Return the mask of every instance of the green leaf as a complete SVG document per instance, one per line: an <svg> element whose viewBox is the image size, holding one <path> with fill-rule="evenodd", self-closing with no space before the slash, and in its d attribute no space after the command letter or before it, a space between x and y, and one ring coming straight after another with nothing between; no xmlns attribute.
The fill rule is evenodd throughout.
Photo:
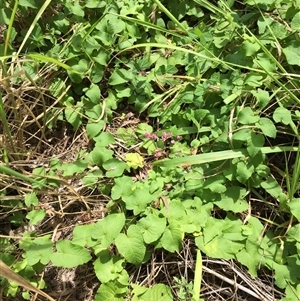
<svg viewBox="0 0 300 301"><path fill-rule="evenodd" d="M139 219L138 225L141 229L145 243L149 244L154 242L159 239L159 238L165 230L166 226L166 218L164 217L160 217L156 215L152 214L150 214L140 220Z"/></svg>
<svg viewBox="0 0 300 301"><path fill-rule="evenodd" d="M95 296L95 301L124 301L124 298L121 293L120 295L120 290L121 288L124 292L124 286L114 281L110 282L101 284Z"/></svg>
<svg viewBox="0 0 300 301"><path fill-rule="evenodd" d="M227 187L227 188L226 192L221 195L221 200L219 201L215 201L214 204L218 206L220 208L227 211L231 211L236 213L245 211L248 207L248 203L247 202L244 198L246 195L246 191L244 188L236 186L231 186L233 187Z"/></svg>
<svg viewBox="0 0 300 301"><path fill-rule="evenodd" d="M73 236L72 243L83 247L87 246L91 247L95 245L95 241L92 240L91 234L94 228L94 224L89 224L87 225L79 225L74 228L73 232Z"/></svg>
<svg viewBox="0 0 300 301"><path fill-rule="evenodd" d="M264 118L260 118L258 123L256 123L256 126L262 130L263 134L269 137L274 138L276 137L276 128L274 124L270 119L266 118L262 117Z"/></svg>
<svg viewBox="0 0 300 301"><path fill-rule="evenodd" d="M269 176L265 182L264 180L261 184L261 187L265 189L268 193L276 199L278 199L281 193L283 193L281 186L279 184L273 177Z"/></svg>
<svg viewBox="0 0 300 301"><path fill-rule="evenodd" d="M236 176L237 180L243 184L245 184L248 179L250 178L254 171L254 167L251 163L247 163L243 161L241 161L237 163L236 170Z"/></svg>
<svg viewBox="0 0 300 301"><path fill-rule="evenodd" d="M130 225L127 231L127 235L123 233L119 234L115 241L116 246L121 255L129 262L137 265L142 263L146 253L146 247L143 241L143 236L141 231L139 227L135 225Z"/></svg>
<svg viewBox="0 0 300 301"><path fill-rule="evenodd" d="M300 198L293 198L288 204L289 207L293 216L297 218L296 219L300 222Z"/></svg>
<svg viewBox="0 0 300 301"><path fill-rule="evenodd" d="M247 150L249 154L250 157L253 158L255 157L264 145L265 141L265 139L263 135L261 134L257 134L253 132L251 132L251 135L247 142Z"/></svg>
<svg viewBox="0 0 300 301"><path fill-rule="evenodd" d="M94 149L89 153L89 157L94 165L101 166L103 165L103 163L113 158L113 156L114 152L111 150L96 143ZM97 138L100 136L96 137ZM101 137L101 134L100 135Z"/></svg>
<svg viewBox="0 0 300 301"><path fill-rule="evenodd" d="M285 55L288 63L292 65L295 65L300 66L300 41L291 41L288 47L283 48L283 52Z"/></svg>
<svg viewBox="0 0 300 301"><path fill-rule="evenodd" d="M45 210L39 209L41 210L33 210L29 212L26 216L26 218L30 221L29 224L31 225L35 225L42 220L43 220L43 219L46 215L46 214Z"/></svg>
<svg viewBox="0 0 300 301"><path fill-rule="evenodd" d="M291 24L290 23L291 28L295 31L299 31L300 29L300 12L297 12L292 19Z"/></svg>
<svg viewBox="0 0 300 301"><path fill-rule="evenodd" d="M255 116L253 111L250 107L246 107L242 109L241 110L238 115L238 122L242 124L252 124L258 121L259 120L259 116Z"/></svg>
<svg viewBox="0 0 300 301"><path fill-rule="evenodd" d="M131 146L137 143L138 141L135 131L131 128L119 128L117 131L117 137L125 142L126 146Z"/></svg>
<svg viewBox="0 0 300 301"><path fill-rule="evenodd" d="M252 94L257 100L258 105L261 110L267 106L271 99L271 98L268 91L263 90L259 88L256 90L252 90L251 92Z"/></svg>
<svg viewBox="0 0 300 301"><path fill-rule="evenodd" d="M76 131L78 129L82 122L82 116L83 110L80 103L78 103L78 107L69 107L71 106L66 107L64 111L66 119L73 127Z"/></svg>
<svg viewBox="0 0 300 301"><path fill-rule="evenodd" d="M195 239L196 244L200 250L206 254L211 257L218 258L222 258L229 259L234 258L235 254L243 248L245 238L242 234L241 229L242 224L240 220L229 217L224 220L217 220L214 218L210 218L206 224L203 230L203 236L200 236Z"/></svg>
<svg viewBox="0 0 300 301"><path fill-rule="evenodd" d="M28 207L33 206L37 206L39 202L38 198L37 197L35 192L31 192L33 193L27 194L25 196L24 201L26 206Z"/></svg>
<svg viewBox="0 0 300 301"><path fill-rule="evenodd" d="M83 79L85 76L85 74L88 70L88 62L84 59L82 59L78 62L74 63L74 65L72 65L70 64L71 69L67 70L68 74L70 78L73 83L81 83Z"/></svg>
<svg viewBox="0 0 300 301"><path fill-rule="evenodd" d="M156 196L154 194L150 194L149 189L149 187L139 187L133 190L131 195L126 195L122 196L122 198L126 205L126 209L131 210L133 210L135 216L139 214L145 210L148 204L152 202Z"/></svg>
<svg viewBox="0 0 300 301"><path fill-rule="evenodd" d="M134 300L143 301L172 301L173 299L171 289L169 286L162 284L156 284L154 285L146 290L147 291L142 294L137 295L138 299L134 299Z"/></svg>
<svg viewBox="0 0 300 301"><path fill-rule="evenodd" d="M250 41L250 37L249 39L244 41L241 46L241 50L247 58L248 57L254 55L260 48L260 46L254 41L256 40Z"/></svg>
<svg viewBox="0 0 300 301"><path fill-rule="evenodd" d="M87 88L84 88L83 90L88 98L89 98L92 103L97 104L100 102L100 97L101 93L100 90L99 85L92 84L92 85Z"/></svg>
<svg viewBox="0 0 300 301"><path fill-rule="evenodd" d="M300 223L297 224L289 229L288 234L287 240L293 242L295 241L300 242Z"/></svg>
<svg viewBox="0 0 300 301"><path fill-rule="evenodd" d="M110 145L115 143L115 139L114 139L113 135L108 132L102 132L100 135L95 138L94 139L95 142L97 147L106 146Z"/></svg>
<svg viewBox="0 0 300 301"><path fill-rule="evenodd" d="M89 139L95 138L102 130L105 124L105 122L104 120L100 120L97 122L88 122L88 124L86 126L86 131Z"/></svg>
<svg viewBox="0 0 300 301"><path fill-rule="evenodd" d="M56 246L57 252L53 253L51 257L51 262L58 267L72 268L82 264L86 263L92 258L88 251L85 248L75 244L68 240L61 240L56 243Z"/></svg>
<svg viewBox="0 0 300 301"><path fill-rule="evenodd" d="M181 248L184 235L184 234L181 227L179 222L170 220L169 225L168 225L163 234L160 240L162 247L166 250L170 252L179 252Z"/></svg>
<svg viewBox="0 0 300 301"><path fill-rule="evenodd" d="M50 235L46 235L46 236L35 238L33 242L30 245L26 253L27 262L31 267L39 262L44 265L48 264L50 260L53 253L52 248L53 248L53 244L51 240L50 239Z"/></svg>
<svg viewBox="0 0 300 301"><path fill-rule="evenodd" d="M216 175L218 176L213 176L208 178L204 183L203 188L208 189L209 189L213 192L220 193L222 193L226 191L226 187L224 184L224 176L220 175Z"/></svg>
<svg viewBox="0 0 300 301"><path fill-rule="evenodd" d="M95 169L95 170L91 172L91 171L89 172L83 177L81 179L83 183L84 184L91 189L94 189L95 187L95 185L99 184L99 179L101 179L103 178L103 174L102 170L98 169Z"/></svg>
<svg viewBox="0 0 300 301"><path fill-rule="evenodd" d="M127 166L126 163L123 162L117 159L111 159L104 162L103 167L107 172L106 171L106 176L111 178L118 177L122 175Z"/></svg>
<svg viewBox="0 0 300 301"><path fill-rule="evenodd" d="M70 163L65 163L62 165L57 167L57 170L59 170L63 171L63 176L71 176L77 173L82 173L88 166L88 162L84 159L78 159L74 162Z"/></svg>
<svg viewBox="0 0 300 301"><path fill-rule="evenodd" d="M95 260L94 265L94 269L97 277L101 282L102 283L107 283L110 281L118 279L121 275L124 270L125 262L125 260L120 257L111 255L108 250L103 250L98 254L98 258Z"/></svg>
<svg viewBox="0 0 300 301"><path fill-rule="evenodd" d="M128 196L132 195L133 191L132 189L133 185L133 182L131 177L123 176L122 177L115 179L115 184L112 189L111 194L112 199L115 200L119 199L122 197Z"/></svg>
<svg viewBox="0 0 300 301"><path fill-rule="evenodd" d="M34 0L20 0L19 3L20 7L21 6L29 8L28 7L35 9L37 8L36 5L36 4Z"/></svg>
<svg viewBox="0 0 300 301"><path fill-rule="evenodd" d="M280 122L286 125L290 124L292 121L291 112L287 109L282 107L277 107L273 113L273 118L275 122Z"/></svg>
<svg viewBox="0 0 300 301"><path fill-rule="evenodd" d="M77 0L73 2L68 5L67 6L71 13L77 16L82 17L84 16L84 11L82 7L80 5L78 0Z"/></svg>
<svg viewBox="0 0 300 301"><path fill-rule="evenodd" d="M122 84L127 82L131 80L132 78L132 72L129 71L125 69L115 69L115 70L111 75L110 79L109 80L109 84L113 86L116 85Z"/></svg>
<svg viewBox="0 0 300 301"><path fill-rule="evenodd" d="M285 297L280 301L299 301L300 291L300 284L290 285L292 284L290 284L286 287L285 292Z"/></svg>
<svg viewBox="0 0 300 301"><path fill-rule="evenodd" d="M96 223L94 228L91 234L93 239L97 240L97 243L101 245L104 248L108 248L111 244L118 236L123 228L125 224L125 217L124 213L115 213L107 216L103 219L100 220Z"/></svg>
<svg viewBox="0 0 300 301"><path fill-rule="evenodd" d="M144 165L144 158L138 153L126 153L125 158L126 158L126 162L128 166L134 168L132 169L142 168Z"/></svg>

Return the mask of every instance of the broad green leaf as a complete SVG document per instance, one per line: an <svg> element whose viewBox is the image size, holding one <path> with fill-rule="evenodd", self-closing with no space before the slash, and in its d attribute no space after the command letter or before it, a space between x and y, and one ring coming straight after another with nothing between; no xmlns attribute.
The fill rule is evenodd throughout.
<svg viewBox="0 0 300 301"><path fill-rule="evenodd" d="M107 146L111 144L114 144L115 142L114 136L108 132L102 132L100 135L95 138L94 139L94 140L97 144L96 143L97 147L102 146Z"/></svg>
<svg viewBox="0 0 300 301"><path fill-rule="evenodd" d="M164 217L160 217L156 215L152 214L149 214L149 215L141 219L138 223L138 225L141 229L145 243L149 244L158 240L164 231L166 227L166 218Z"/></svg>
<svg viewBox="0 0 300 301"><path fill-rule="evenodd" d="M113 282L103 283L101 284L95 296L95 301L124 301L124 297L122 295L124 294L124 290L124 286L123 286L115 281L111 281ZM123 292L123 294L120 294L120 290L122 290Z"/></svg>
<svg viewBox="0 0 300 301"><path fill-rule="evenodd" d="M133 182L131 177L123 176L115 179L115 184L112 189L111 194L112 199L115 200L119 199L122 197L128 196L132 195L133 191L132 189L133 187Z"/></svg>
<svg viewBox="0 0 300 301"><path fill-rule="evenodd" d="M61 240L56 243L56 246L57 252L53 253L51 257L51 260L55 266L60 267L71 268L86 263L92 258L90 254L85 248L75 244L68 240Z"/></svg>
<svg viewBox="0 0 300 301"><path fill-rule="evenodd" d="M103 174L102 170L98 169L95 169L95 170L91 172L91 171L89 172L83 177L81 179L84 184L91 189L94 189L97 184L99 183L99 179L101 179L103 178Z"/></svg>
<svg viewBox="0 0 300 301"><path fill-rule="evenodd" d="M170 287L164 284L156 284L151 287L147 289L145 293L139 295L137 300L140 301L172 301L173 299L172 293Z"/></svg>
<svg viewBox="0 0 300 301"><path fill-rule="evenodd" d="M142 168L144 165L144 158L138 153L126 153L125 158L126 158L126 162L128 166L134 168L132 169Z"/></svg>
<svg viewBox="0 0 300 301"><path fill-rule="evenodd" d="M33 206L37 206L39 202L38 198L37 197L35 192L31 192L33 193L27 194L25 196L24 201L26 206L28 207Z"/></svg>
<svg viewBox="0 0 300 301"><path fill-rule="evenodd" d="M94 228L92 232L91 233L93 239L97 240L97 242L99 245L100 243L103 248L108 248L111 244L117 237L119 235L125 224L125 217L124 213L113 213L100 220L96 223Z"/></svg>
<svg viewBox="0 0 300 301"><path fill-rule="evenodd" d="M261 263L262 259L262 257L259 252L259 245L251 241L246 241L246 248L241 249L236 255L236 259L242 264L246 266L248 268L249 272L253 277L257 277L257 272L258 268Z"/></svg>
<svg viewBox="0 0 300 301"><path fill-rule="evenodd" d="M27 263L31 266L35 265L39 262L44 265L48 264L50 260L53 253L53 244L51 240L50 239L50 235L46 235L46 236L35 238L33 242L30 245L26 252Z"/></svg>
<svg viewBox="0 0 300 301"><path fill-rule="evenodd" d="M290 124L292 122L291 113L288 109L282 107L277 107L273 113L273 118L275 122L280 122L286 125Z"/></svg>
<svg viewBox="0 0 300 301"><path fill-rule="evenodd" d="M89 154L89 156L88 156L93 164L99 166L100 168L103 164L105 162L113 158L113 156L114 152L111 150L106 148L106 147L99 145L96 143L94 148ZM100 135L101 137L101 134Z"/></svg>
<svg viewBox="0 0 300 301"><path fill-rule="evenodd" d="M79 60L81 61L74 63L75 64L71 65L71 69L67 70L70 78L73 83L81 83L88 69L88 62L84 59Z"/></svg>
<svg viewBox="0 0 300 301"><path fill-rule="evenodd" d="M265 141L265 139L263 135L261 134L257 134L253 132L251 132L251 135L247 142L247 150L251 158L255 157L264 145Z"/></svg>
<svg viewBox="0 0 300 301"><path fill-rule="evenodd" d="M282 190L281 186L279 184L273 177L269 176L265 182L264 180L261 184L261 187L265 189L270 195L277 199L283 191Z"/></svg>
<svg viewBox="0 0 300 301"><path fill-rule="evenodd" d="M143 240L143 236L141 231L139 227L135 225L130 225L127 231L127 235L123 233L120 233L118 237L116 238L115 243L118 250L123 257L129 262L137 265L142 263L146 253L146 247Z"/></svg>
<svg viewBox="0 0 300 301"><path fill-rule="evenodd" d="M292 29L295 31L299 31L300 29L300 12L297 12L292 19L291 24L290 24Z"/></svg>
<svg viewBox="0 0 300 301"><path fill-rule="evenodd" d="M255 41L251 41L250 37L249 39L244 41L241 46L241 49L246 57L248 57L254 55L260 48L260 47Z"/></svg>
<svg viewBox="0 0 300 301"><path fill-rule="evenodd" d="M272 277L275 279L275 283L279 288L283 289L287 287L288 285L287 279L292 283L297 283L299 274L299 265L295 264L295 259L293 259L294 263L288 264L285 265L276 263L273 259L274 258L270 258L266 260L266 266L270 269L274 270L276 274Z"/></svg>
<svg viewBox="0 0 300 301"><path fill-rule="evenodd" d="M247 163L243 161L241 161L237 163L236 170L236 176L237 180L243 184L245 184L248 179L250 178L254 171L254 167L251 163Z"/></svg>
<svg viewBox="0 0 300 301"><path fill-rule="evenodd" d="M95 241L92 240L92 238L91 234L94 228L94 224L90 224L86 225L79 225L74 228L73 232L73 236L72 243L75 244L79 245L83 247L87 246L91 247L95 245Z"/></svg>
<svg viewBox="0 0 300 301"><path fill-rule="evenodd" d="M107 4L107 2L103 0L86 0L85 5L85 7L90 8L101 8L106 6Z"/></svg>
<svg viewBox="0 0 300 301"><path fill-rule="evenodd" d="M244 198L246 194L246 190L243 188L235 186L231 186L233 187L227 187L227 190L221 196L221 200L219 201L215 201L214 204L218 206L220 208L227 211L238 212L242 212L248 209L248 205L247 201Z"/></svg>
<svg viewBox="0 0 300 301"><path fill-rule="evenodd" d="M149 187L138 187L132 191L132 194L128 196L126 195L122 196L122 198L126 205L126 209L131 210L133 210L135 216L139 214L145 210L148 204L152 202L156 196L154 194L150 194L149 189Z"/></svg>
<svg viewBox="0 0 300 301"><path fill-rule="evenodd" d="M268 118L262 117L264 118L260 118L258 123L256 123L256 126L262 130L263 134L269 137L274 138L276 137L276 128L273 122Z"/></svg>
<svg viewBox="0 0 300 301"><path fill-rule="evenodd" d="M99 85L92 84L89 88L84 88L83 90L91 102L97 105L101 100L100 99L101 92L100 91Z"/></svg>
<svg viewBox="0 0 300 301"><path fill-rule="evenodd" d="M252 124L258 121L259 120L259 116L255 116L253 111L250 107L246 107L242 109L241 110L238 115L238 122L242 124Z"/></svg>
<svg viewBox="0 0 300 301"><path fill-rule="evenodd" d="M68 3L67 1L67 7L70 11L73 14L77 16L82 17L84 16L84 12L83 7L80 6L79 1L75 1L72 3Z"/></svg>
<svg viewBox="0 0 300 301"><path fill-rule="evenodd" d="M300 284L298 284L292 285L290 284L286 287L285 292L285 297L280 300L282 301L299 301L300 291Z"/></svg>
<svg viewBox="0 0 300 301"><path fill-rule="evenodd" d="M121 176L126 168L127 167L126 163L121 161L117 159L111 159L104 162L103 167L106 171L106 176L112 178Z"/></svg>
<svg viewBox="0 0 300 301"><path fill-rule="evenodd" d="M297 224L289 229L288 234L287 240L292 242L295 241L300 242L300 223Z"/></svg>
<svg viewBox="0 0 300 301"><path fill-rule="evenodd" d="M217 237L215 238L207 244L203 245L203 238L201 237L197 237L195 241L198 248L208 256L214 258L231 259L243 248L244 244L245 243L239 242L237 242L229 240L223 237Z"/></svg>
<svg viewBox="0 0 300 301"><path fill-rule="evenodd" d="M37 210L33 210L29 212L26 216L26 218L30 221L29 224L31 225L35 225L43 219L46 215L46 214L45 210L41 209Z"/></svg>
<svg viewBox="0 0 300 301"><path fill-rule="evenodd" d="M184 235L184 234L180 225L180 221L176 222L177 221L171 221L164 231L164 232L160 240L162 247L166 250L170 252L179 252L181 248Z"/></svg>
<svg viewBox="0 0 300 301"><path fill-rule="evenodd" d="M104 120L100 120L97 122L88 122L88 124L86 126L86 131L89 139L95 138L102 130L105 124L105 122Z"/></svg>
<svg viewBox="0 0 300 301"><path fill-rule="evenodd" d="M82 123L82 116L83 110L80 103L78 103L78 107L69 107L71 106L66 107L64 111L66 119L73 127L76 131Z"/></svg>
<svg viewBox="0 0 300 301"><path fill-rule="evenodd" d="M225 179L224 176L220 175L216 175L218 176L213 176L208 178L204 183L203 188L208 189L209 189L213 192L220 193L222 193L226 191L226 187L224 184Z"/></svg>
<svg viewBox="0 0 300 301"><path fill-rule="evenodd" d="M124 270L125 262L125 260L120 257L111 255L108 250L103 250L98 254L98 258L95 260L94 265L94 269L97 277L101 282L102 283L106 283L110 281L118 279L118 278Z"/></svg>
<svg viewBox="0 0 300 301"><path fill-rule="evenodd" d="M132 72L128 70L124 69L116 69L111 75L111 76L109 80L109 84L113 86L116 85L122 84L127 82L131 80L132 78Z"/></svg>
<svg viewBox="0 0 300 301"><path fill-rule="evenodd" d="M131 128L119 128L117 131L117 137L125 142L126 146L131 146L137 143L138 141L138 137L136 135L135 131Z"/></svg>
<svg viewBox="0 0 300 301"><path fill-rule="evenodd" d="M288 63L292 65L295 65L300 66L300 41L298 41L294 40L296 41L291 41L287 47L283 48L283 52L286 57Z"/></svg>
<svg viewBox="0 0 300 301"><path fill-rule="evenodd" d="M263 76L255 73L254 72L250 72L246 75L245 79L245 83L251 87L259 87L261 86L261 82L263 78Z"/></svg>
<svg viewBox="0 0 300 301"><path fill-rule="evenodd" d="M271 99L271 98L268 91L263 90L259 88L257 90L253 90L251 91L252 95L256 98L258 105L261 110L267 106Z"/></svg>
<svg viewBox="0 0 300 301"><path fill-rule="evenodd" d="M20 7L21 6L29 8L28 7L35 9L37 8L36 5L36 4L34 0L20 0L19 3Z"/></svg>
<svg viewBox="0 0 300 301"><path fill-rule="evenodd" d="M84 159L79 159L74 162L70 163L65 163L62 165L57 167L57 170L59 170L63 171L63 176L71 176L77 173L82 173L88 166L88 162Z"/></svg>
<svg viewBox="0 0 300 301"><path fill-rule="evenodd" d="M293 216L297 218L296 219L300 222L300 198L293 198L288 204L289 207Z"/></svg>

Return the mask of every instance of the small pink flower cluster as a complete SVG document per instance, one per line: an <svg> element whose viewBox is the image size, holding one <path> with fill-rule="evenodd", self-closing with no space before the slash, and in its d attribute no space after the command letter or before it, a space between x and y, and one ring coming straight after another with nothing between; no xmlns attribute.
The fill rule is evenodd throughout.
<svg viewBox="0 0 300 301"><path fill-rule="evenodd" d="M145 137L152 140L159 140L158 136L156 134L152 133L145 133Z"/></svg>
<svg viewBox="0 0 300 301"><path fill-rule="evenodd" d="M162 134L161 141L166 142L168 139L173 137L173 134L171 132L167 133L168 132L163 132ZM159 140L159 138L156 134L152 133L145 133L145 137L152 140ZM176 137L177 141L181 140L182 138L182 136L178 135ZM176 143L175 142L175 140L173 139L169 142L172 144Z"/></svg>

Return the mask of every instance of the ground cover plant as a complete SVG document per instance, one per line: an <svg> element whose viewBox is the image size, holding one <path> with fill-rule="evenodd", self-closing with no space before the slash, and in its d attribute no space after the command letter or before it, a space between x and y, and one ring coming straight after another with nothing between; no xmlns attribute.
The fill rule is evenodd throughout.
<svg viewBox="0 0 300 301"><path fill-rule="evenodd" d="M0 279L2 300L165 300L300 300L300 197L299 193L300 165L299 127L300 115L299 79L300 61L300 2L296 0L218 1L195 0L175 1L144 0L74 1L7 0L0 3L0 58L1 70L0 93L1 138L0 187Z"/></svg>

